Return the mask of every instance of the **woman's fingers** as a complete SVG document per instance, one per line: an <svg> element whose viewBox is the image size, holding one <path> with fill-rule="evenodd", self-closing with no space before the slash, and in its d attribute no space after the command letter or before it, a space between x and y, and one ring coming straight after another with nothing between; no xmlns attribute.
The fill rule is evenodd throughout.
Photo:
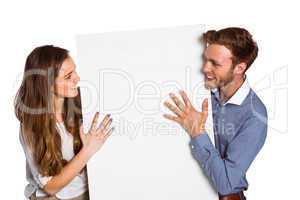
<svg viewBox="0 0 300 200"><path fill-rule="evenodd" d="M95 130L96 132L98 120L99 116L99 112L96 112L96 114L94 116L91 127L90 131L92 131L92 134Z"/></svg>
<svg viewBox="0 0 300 200"><path fill-rule="evenodd" d="M105 135L105 134L108 130L109 129L112 122L112 118L110 118L110 114L107 114L102 121L98 127L98 128L95 129L96 124L97 126L98 117L99 119L99 115L98 111L95 115L95 116L93 120L91 129L90 133L98 137L101 136Z"/></svg>
<svg viewBox="0 0 300 200"><path fill-rule="evenodd" d="M104 140L105 140L111 135L114 130L114 127L111 128L106 132L104 136Z"/></svg>
<svg viewBox="0 0 300 200"><path fill-rule="evenodd" d="M114 127L109 128L108 130L108 128L104 130L103 130L96 135L96 138L101 139L105 141L112 133L114 129Z"/></svg>
<svg viewBox="0 0 300 200"><path fill-rule="evenodd" d="M112 118L108 119L110 120L107 120L105 124L103 124L103 126L99 128L98 133L99 134L105 135L105 134L111 126L112 120Z"/></svg>
<svg viewBox="0 0 300 200"><path fill-rule="evenodd" d="M97 131L102 129L103 131L103 127L105 127L111 118L110 119L110 114L107 114L102 121L99 126L97 130Z"/></svg>
<svg viewBox="0 0 300 200"><path fill-rule="evenodd" d="M79 133L81 141L85 140L84 139L85 134L84 133L83 128L83 124L81 124L80 127L80 135Z"/></svg>
<svg viewBox="0 0 300 200"><path fill-rule="evenodd" d="M104 130L108 129L110 126L113 120L111 117L103 126Z"/></svg>

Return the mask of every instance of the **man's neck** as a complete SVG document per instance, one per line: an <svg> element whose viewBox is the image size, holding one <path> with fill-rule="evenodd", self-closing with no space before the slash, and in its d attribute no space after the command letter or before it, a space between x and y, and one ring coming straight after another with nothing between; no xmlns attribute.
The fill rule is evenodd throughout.
<svg viewBox="0 0 300 200"><path fill-rule="evenodd" d="M237 90L241 87L245 80L245 78L241 78L237 79L234 79L229 83L224 86L223 86L219 88L220 95L220 99L222 103L222 104L226 102L235 94Z"/></svg>

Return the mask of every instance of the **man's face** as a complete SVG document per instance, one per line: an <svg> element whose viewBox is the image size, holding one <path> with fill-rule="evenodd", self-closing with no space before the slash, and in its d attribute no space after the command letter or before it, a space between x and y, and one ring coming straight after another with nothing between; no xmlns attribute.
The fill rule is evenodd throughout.
<svg viewBox="0 0 300 200"><path fill-rule="evenodd" d="M203 56L203 63L202 70L201 70L205 77L205 87L209 89L212 89L226 86L228 84L232 81L234 77L233 70L232 55L230 50L224 46L222 45L214 44L210 44L205 50Z"/></svg>

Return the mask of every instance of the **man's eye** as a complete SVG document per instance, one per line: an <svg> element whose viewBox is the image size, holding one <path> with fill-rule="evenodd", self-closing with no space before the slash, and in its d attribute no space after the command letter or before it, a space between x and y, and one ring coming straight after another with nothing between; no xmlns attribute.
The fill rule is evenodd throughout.
<svg viewBox="0 0 300 200"><path fill-rule="evenodd" d="M220 66L221 65L215 62L212 62L213 65L217 67L218 67Z"/></svg>

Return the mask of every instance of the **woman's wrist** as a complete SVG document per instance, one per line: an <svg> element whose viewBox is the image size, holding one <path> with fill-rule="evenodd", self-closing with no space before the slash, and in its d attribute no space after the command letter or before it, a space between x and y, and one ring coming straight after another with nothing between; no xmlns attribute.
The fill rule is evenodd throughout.
<svg viewBox="0 0 300 200"><path fill-rule="evenodd" d="M80 152L87 160L87 161L92 157L94 153L93 153L92 149L89 148L85 146L83 146L80 151Z"/></svg>

